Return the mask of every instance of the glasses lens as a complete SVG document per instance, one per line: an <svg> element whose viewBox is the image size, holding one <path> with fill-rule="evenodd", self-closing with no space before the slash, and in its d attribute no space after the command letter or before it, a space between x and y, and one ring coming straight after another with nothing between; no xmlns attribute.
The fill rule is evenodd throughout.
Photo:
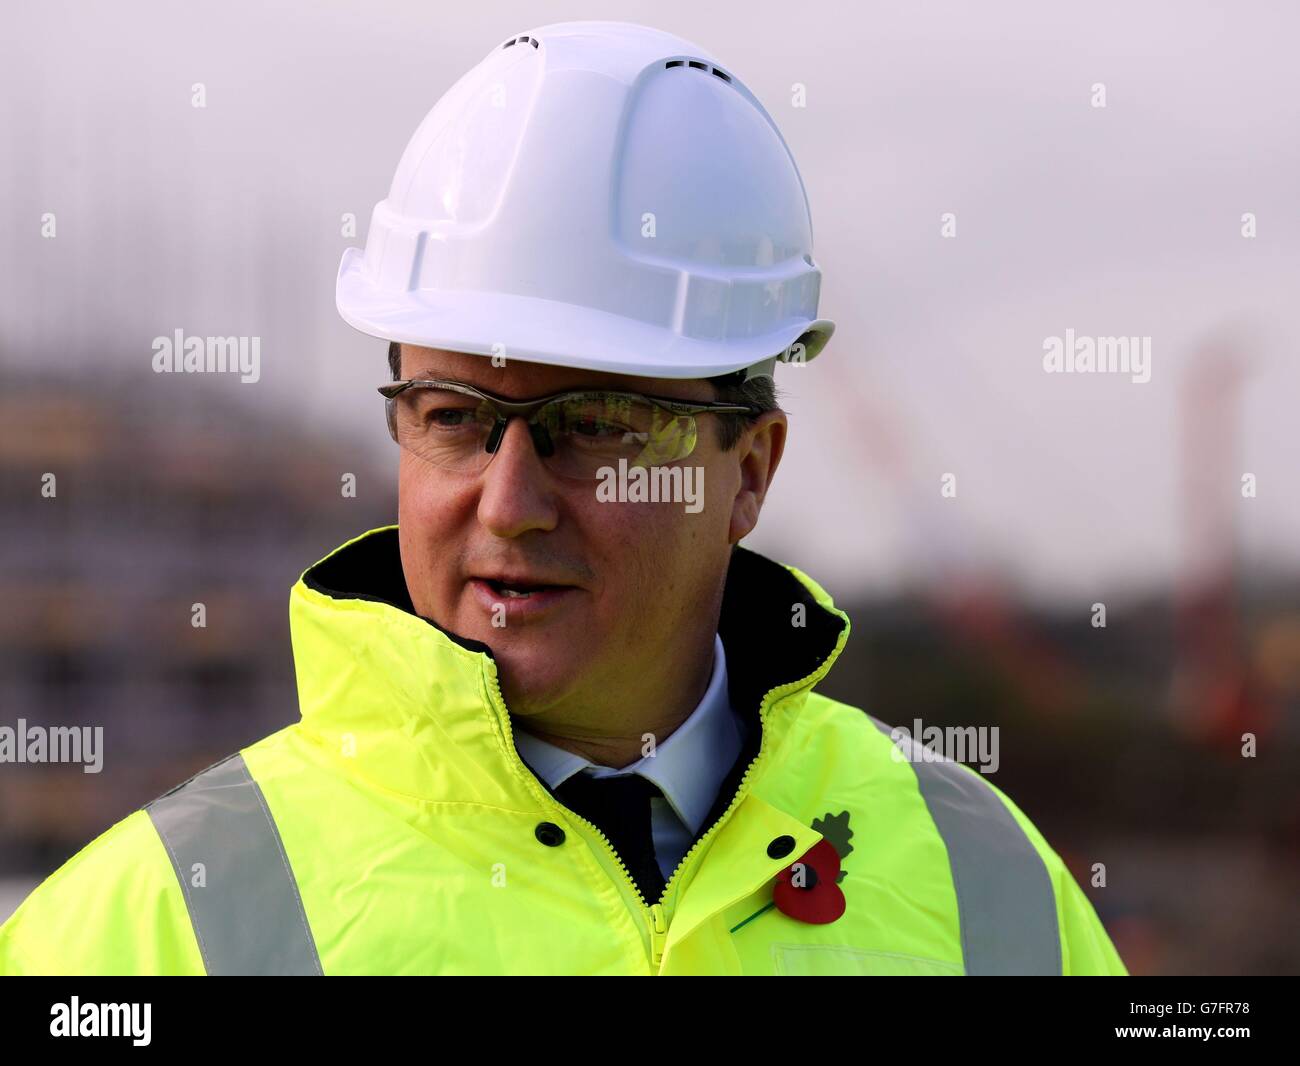
<svg viewBox="0 0 1300 1066"><path fill-rule="evenodd" d="M667 464L688 456L694 449L697 437L695 418L690 415L677 415L648 401L621 395L593 392L570 397L548 405L539 412L538 421L546 430L555 446L554 454L549 460L551 467L561 475L586 479L600 478L602 468L616 467L624 459L628 467L651 467Z"/></svg>
<svg viewBox="0 0 1300 1066"><path fill-rule="evenodd" d="M491 457L484 448L494 422L494 414L486 403L476 397L441 388L420 387L406 389L389 402L393 433L399 445L413 454L437 467L460 473L474 473L484 468Z"/></svg>
<svg viewBox="0 0 1300 1066"><path fill-rule="evenodd" d="M573 395L542 407L535 420L550 442L550 455L533 436L546 465L560 476L589 480L602 478L604 469L617 469L621 460L630 468L662 466L691 455L698 441L695 417L676 414L646 400L612 393L591 392ZM387 402L392 434L402 448L434 466L455 473L474 475L483 471L493 457L485 448L497 419L492 406L479 398L443 388L423 386L405 389Z"/></svg>

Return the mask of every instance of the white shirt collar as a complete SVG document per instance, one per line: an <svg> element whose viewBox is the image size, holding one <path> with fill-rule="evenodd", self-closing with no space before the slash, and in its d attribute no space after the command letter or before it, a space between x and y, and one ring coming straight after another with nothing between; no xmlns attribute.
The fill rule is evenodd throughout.
<svg viewBox="0 0 1300 1066"><path fill-rule="evenodd" d="M517 751L526 762L553 790L574 773L593 766L592 776L599 777L637 773L656 784L676 814L694 835L698 833L743 745L741 722L730 705L724 645L715 633L715 661L709 684L698 706L666 740L656 746L655 753L621 769L604 767L516 728L514 735Z"/></svg>

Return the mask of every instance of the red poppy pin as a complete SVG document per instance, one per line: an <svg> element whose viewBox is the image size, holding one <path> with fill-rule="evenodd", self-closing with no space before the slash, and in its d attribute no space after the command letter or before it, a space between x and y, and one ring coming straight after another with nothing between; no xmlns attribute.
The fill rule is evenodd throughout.
<svg viewBox="0 0 1300 1066"><path fill-rule="evenodd" d="M812 827L824 837L796 861L777 874L773 895L774 903L781 912L797 920L813 924L832 923L844 914L846 907L845 895L838 885L847 872L841 870L841 862L853 849L848 839L853 835L848 825L849 811L836 815L829 812L822 818L813 820Z"/></svg>

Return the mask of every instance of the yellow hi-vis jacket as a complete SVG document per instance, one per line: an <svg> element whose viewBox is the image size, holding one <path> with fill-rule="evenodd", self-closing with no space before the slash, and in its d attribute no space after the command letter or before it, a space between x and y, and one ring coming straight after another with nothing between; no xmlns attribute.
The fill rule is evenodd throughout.
<svg viewBox="0 0 1300 1066"><path fill-rule="evenodd" d="M658 900L645 900L603 833L561 804L518 755L489 646L453 635L414 613L402 574L395 525L358 536L306 570L291 592L289 609L302 719L206 769L111 827L50 875L0 929L0 973L67 974L1125 974L1124 968L1086 896L1035 827L1006 796L965 765L914 759L867 713L813 692L845 646L850 620L809 576L739 546L733 551L719 626L727 657L731 703L754 728L709 817ZM774 905L775 884L824 839L834 845L840 870L822 863L823 892L843 892L843 912L835 921L810 922L797 906Z"/></svg>

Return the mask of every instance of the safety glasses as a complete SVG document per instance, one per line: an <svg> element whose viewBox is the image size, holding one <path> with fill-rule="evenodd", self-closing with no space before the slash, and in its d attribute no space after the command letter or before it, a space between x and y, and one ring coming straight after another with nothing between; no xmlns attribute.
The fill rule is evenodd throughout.
<svg viewBox="0 0 1300 1066"><path fill-rule="evenodd" d="M511 401L459 382L431 378L394 381L377 388L385 398L389 434L402 448L438 468L455 474L476 475L488 466L512 417L524 417L538 455L557 476L589 481L603 477L602 470L625 460L627 466L655 467L681 460L693 453L698 439L696 415L708 413L760 414L755 406L710 402L691 402L624 391L596 390L568 391L526 401Z"/></svg>

